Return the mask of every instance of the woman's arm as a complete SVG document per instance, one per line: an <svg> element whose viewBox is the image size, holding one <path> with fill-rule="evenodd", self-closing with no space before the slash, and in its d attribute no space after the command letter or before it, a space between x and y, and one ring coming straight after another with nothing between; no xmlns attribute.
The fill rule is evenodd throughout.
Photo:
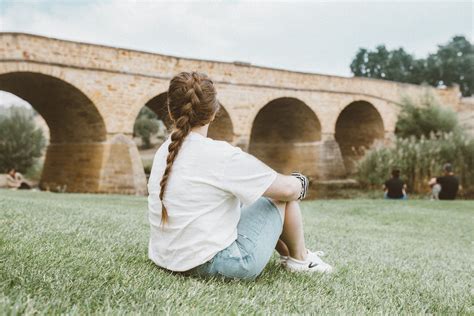
<svg viewBox="0 0 474 316"><path fill-rule="evenodd" d="M298 200L302 189L302 186L300 180L293 176L289 176L280 174L277 174L277 177L267 190L265 191L263 195L270 198L277 200L284 201L291 201Z"/></svg>

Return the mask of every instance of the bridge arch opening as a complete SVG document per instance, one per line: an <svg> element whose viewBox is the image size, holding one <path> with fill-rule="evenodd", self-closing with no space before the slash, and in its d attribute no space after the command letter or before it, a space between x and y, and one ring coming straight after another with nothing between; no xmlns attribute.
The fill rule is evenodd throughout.
<svg viewBox="0 0 474 316"><path fill-rule="evenodd" d="M102 117L93 103L86 95L77 88L69 83L56 77L34 72L13 72L0 75L0 90L8 92L28 102L44 119L48 126L50 135L39 185L42 189L54 191L83 192L98 192L100 183L100 174L103 157L103 147L100 143L106 140L106 128Z"/></svg>
<svg viewBox="0 0 474 316"><path fill-rule="evenodd" d="M135 120L133 133L134 135L134 140L140 151L143 160L144 150L150 151L149 158L152 159L156 148L165 141L172 129L172 122L168 114L167 104L166 106L167 93L165 92L150 99L140 110Z"/></svg>
<svg viewBox="0 0 474 316"><path fill-rule="evenodd" d="M249 147L249 152L257 157L279 172L288 174L293 171L299 171L304 173L313 177L318 177L320 173L317 168L317 164L319 157L321 142L321 125L319 120L313 110L300 100L293 98L284 97L272 101L265 105L258 113L254 120L251 132Z"/></svg>
<svg viewBox="0 0 474 316"><path fill-rule="evenodd" d="M366 150L372 146L376 142L384 139L384 127L383 120L379 112L371 103L364 101L355 101L346 106L339 115L336 123L335 138L340 148L346 170L350 174L356 172L356 163L364 155Z"/></svg>

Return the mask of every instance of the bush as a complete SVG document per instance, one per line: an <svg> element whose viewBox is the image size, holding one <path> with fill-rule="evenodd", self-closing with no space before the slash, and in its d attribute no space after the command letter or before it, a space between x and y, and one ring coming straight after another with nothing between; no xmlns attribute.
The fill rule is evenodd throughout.
<svg viewBox="0 0 474 316"><path fill-rule="evenodd" d="M168 135L168 133L165 125L152 110L145 106L140 111L135 122L134 129L134 136L139 136L142 141L142 148L147 149L152 147L152 143L151 139L154 135L158 140L163 141Z"/></svg>
<svg viewBox="0 0 474 316"><path fill-rule="evenodd" d="M407 97L402 100L402 108L396 126L396 135L400 137L405 138L413 136L417 138L426 137L430 137L430 133L440 133L459 132L459 126L456 113L448 108L442 108L435 100L433 96L427 94L417 103Z"/></svg>
<svg viewBox="0 0 474 316"><path fill-rule="evenodd" d="M151 171L153 163L153 159L143 159L142 161L144 169L145 174L148 175L152 172Z"/></svg>
<svg viewBox="0 0 474 316"><path fill-rule="evenodd" d="M428 138L422 135L419 139L413 136L408 138L397 138L393 147L389 148L378 147L370 149L362 160L358 163L358 180L362 186L371 188L381 186L389 176L391 169L396 167L400 169L402 177L406 182L410 192L422 192L426 190L427 182L430 178L441 174L443 164L448 162L453 164L455 173L460 179L461 184L466 188L474 187L474 139L460 133L450 132L452 133L431 133Z"/></svg>
<svg viewBox="0 0 474 316"><path fill-rule="evenodd" d="M46 143L42 130L35 125L32 111L26 109L12 108L7 111L2 112L0 116L0 172L5 172L9 169L14 168L21 172L25 172L36 163L38 158L42 156L42 152L45 147Z"/></svg>
<svg viewBox="0 0 474 316"><path fill-rule="evenodd" d="M142 141L142 147L145 148L151 148L151 137L152 135L157 133L159 130L160 124L159 126L158 120L152 119L145 117L141 117L136 120L134 127L134 134L140 136L140 137Z"/></svg>
<svg viewBox="0 0 474 316"><path fill-rule="evenodd" d="M29 168L28 169L24 175L29 181L38 182L40 181L43 169L43 166L44 162L42 159L38 159L36 163L35 163Z"/></svg>

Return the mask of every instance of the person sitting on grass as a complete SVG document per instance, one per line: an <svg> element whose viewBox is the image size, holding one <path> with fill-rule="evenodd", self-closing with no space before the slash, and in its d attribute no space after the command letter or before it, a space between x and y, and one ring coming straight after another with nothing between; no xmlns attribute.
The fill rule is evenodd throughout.
<svg viewBox="0 0 474 316"><path fill-rule="evenodd" d="M391 175L392 173L392 177L388 180L385 183L383 187L385 193L384 194L384 198L387 199L403 199L403 200L407 199L406 189L406 185L402 179L400 179L400 170L398 169L393 169Z"/></svg>
<svg viewBox="0 0 474 316"><path fill-rule="evenodd" d="M23 175L19 172L17 172L15 168L11 168L8 172L6 179L7 179L7 186L12 189L31 189L31 186L25 181L24 180Z"/></svg>
<svg viewBox="0 0 474 316"><path fill-rule="evenodd" d="M173 122L173 132L155 153L148 185L148 200L150 231L148 250L149 258L157 265L167 270L195 276L215 276L248 280L253 280L260 274L270 259L275 248L280 254L280 262L288 271L329 273L333 268L321 259L322 252L311 252L305 246L302 217L299 202L305 197L308 185L308 179L301 174L281 175L255 157L224 141L218 141L207 137L208 129L220 107L213 82L205 74L183 72L172 78L167 95L168 112Z"/></svg>
<svg viewBox="0 0 474 316"><path fill-rule="evenodd" d="M460 186L459 185L459 180L454 174L452 165L450 163L446 163L443 167L444 176L437 177L430 179L429 184L432 189L432 194L431 199L438 200L453 200L455 199Z"/></svg>

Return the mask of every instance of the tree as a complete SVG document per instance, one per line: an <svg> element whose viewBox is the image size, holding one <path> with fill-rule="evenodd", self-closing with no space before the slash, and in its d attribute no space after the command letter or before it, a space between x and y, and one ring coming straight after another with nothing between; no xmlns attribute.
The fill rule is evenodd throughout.
<svg viewBox="0 0 474 316"><path fill-rule="evenodd" d="M143 148L151 148L151 136L159 132L161 126L156 114L148 108L144 106L140 111L137 119L134 125L134 134L139 136L141 139Z"/></svg>
<svg viewBox="0 0 474 316"><path fill-rule="evenodd" d="M34 165L36 161L41 155L46 143L42 130L35 125L32 112L26 109L11 107L8 111L2 112L0 116L0 172L5 172L13 167L20 172L25 172Z"/></svg>
<svg viewBox="0 0 474 316"><path fill-rule="evenodd" d="M350 66L355 76L369 77L372 78L385 79L403 82L417 83L413 74L418 69L420 65L416 63L415 59L401 48L389 52L383 44L376 47L375 51L368 51L367 49L361 48L356 55Z"/></svg>
<svg viewBox="0 0 474 316"><path fill-rule="evenodd" d="M427 83L436 87L444 85L449 86L459 83L461 91L464 96L469 96L473 94L474 90L474 47L464 36L455 36L448 44L438 46L438 51L430 55L425 59L418 59L406 52L401 48L389 51L384 45L377 46L374 51L370 51L365 48L360 48L353 60L350 66L352 73L356 76L383 79L416 84Z"/></svg>
<svg viewBox="0 0 474 316"><path fill-rule="evenodd" d="M157 114L148 107L146 106L144 106L140 111L137 117L138 118L144 118L154 119L158 120L158 118Z"/></svg>
<svg viewBox="0 0 474 316"><path fill-rule="evenodd" d="M465 97L474 94L474 47L464 36L456 36L446 45L442 45L438 46L438 51L434 54L430 54L426 61L426 65L427 79L430 84L434 86L444 85L449 86L453 85L454 83L459 84L461 91Z"/></svg>
<svg viewBox="0 0 474 316"><path fill-rule="evenodd" d="M422 137L429 138L431 134L435 134L455 132L459 132L459 125L456 113L449 109L441 107L435 100L432 95L426 94L418 103L408 98L402 99L402 108L396 126L396 135L402 138L407 138L413 136L419 139Z"/></svg>

